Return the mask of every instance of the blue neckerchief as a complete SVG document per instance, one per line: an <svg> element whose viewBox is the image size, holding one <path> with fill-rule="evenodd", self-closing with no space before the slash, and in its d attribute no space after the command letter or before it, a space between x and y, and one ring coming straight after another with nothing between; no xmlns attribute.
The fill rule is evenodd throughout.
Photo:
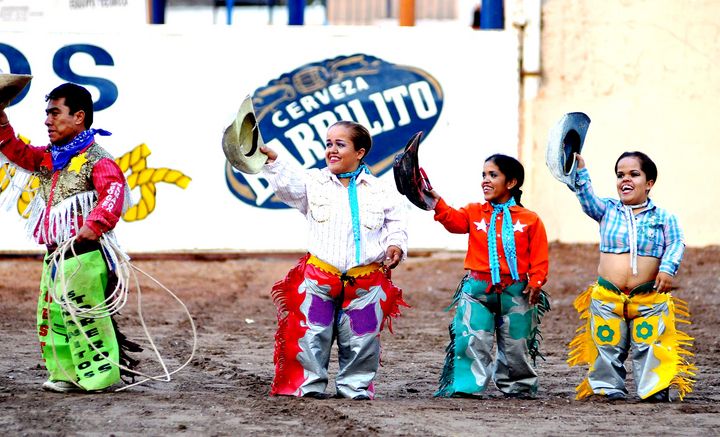
<svg viewBox="0 0 720 437"><path fill-rule="evenodd" d="M358 175L363 172L370 173L368 168L363 162L355 171L335 175L339 178L350 178L348 189L349 198L355 246L355 258L357 263L360 264L361 248L360 221L356 182Z"/></svg>
<svg viewBox="0 0 720 437"><path fill-rule="evenodd" d="M503 248L510 271L511 275L514 280L519 281L519 275L517 269L517 258L513 225L509 207L516 205L515 199L511 197L506 203L500 204L491 203L493 211L490 221L490 225L487 233L489 258L492 282L494 284L500 283L500 265L497 247L496 232L496 223L498 213L503 212L502 235L502 240Z"/></svg>
<svg viewBox="0 0 720 437"><path fill-rule="evenodd" d="M68 163L77 153L93 143L94 141L94 136L96 133L102 136L109 136L111 133L102 129L89 129L80 133L67 144L59 146L51 145L50 150L52 158L53 167L53 171L59 170L65 167Z"/></svg>

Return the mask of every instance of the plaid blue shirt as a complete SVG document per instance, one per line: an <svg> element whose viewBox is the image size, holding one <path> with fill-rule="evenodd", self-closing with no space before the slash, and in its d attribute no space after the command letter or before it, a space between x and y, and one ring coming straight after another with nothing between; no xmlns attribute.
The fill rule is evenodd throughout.
<svg viewBox="0 0 720 437"><path fill-rule="evenodd" d="M659 270L674 276L677 272L684 253L684 238L676 217L665 210L657 207L650 199L646 209L636 215L638 240L637 245L638 255L655 257L661 260ZM600 251L606 253L625 253L630 252L628 237L628 228L623 211L623 205L619 200L598 197L594 193L587 168L577 170L576 183L576 194L584 212L600 224Z"/></svg>

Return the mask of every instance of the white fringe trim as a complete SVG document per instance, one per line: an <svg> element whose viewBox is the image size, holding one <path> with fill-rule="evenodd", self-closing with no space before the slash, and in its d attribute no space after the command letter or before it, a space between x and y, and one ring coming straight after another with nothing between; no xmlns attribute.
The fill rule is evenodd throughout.
<svg viewBox="0 0 720 437"><path fill-rule="evenodd" d="M93 191L80 193L64 200L58 205L51 208L48 231L41 225L45 220L47 206L45 200L36 194L21 215L29 215L26 225L26 230L28 237L36 241L43 241L47 244L60 244L73 235L72 229L78 230L78 213L82 216L84 222L97 202L97 194ZM8 212L16 205L23 192L38 191L27 189L27 185L34 173L18 167L4 155L0 151L0 167L8 163L8 168L0 182L0 187L8 180L8 186L0 192L0 212ZM129 256L120 248L113 230L104 233L104 238L112 242L118 250L113 252L109 253L112 263L117 266L120 262L130 260ZM130 187L125 180L122 215L133 205ZM122 261L117 257L122 256Z"/></svg>
<svg viewBox="0 0 720 437"><path fill-rule="evenodd" d="M27 184L33 174L26 170L16 166L1 153L0 154L0 165L9 164L4 176L0 182L0 187L7 181L9 181L8 185L0 194L0 211L10 211L25 190ZM11 176L10 172L15 173Z"/></svg>
<svg viewBox="0 0 720 437"><path fill-rule="evenodd" d="M26 229L28 236L38 241L43 241L47 244L60 244L74 235L73 231L79 228L77 219L78 215L83 217L83 221L87 218L97 201L97 194L93 191L88 191L69 197L50 209L48 221L49 225L47 231L43 225L46 220L46 202L39 195L35 196L23 214L29 214Z"/></svg>

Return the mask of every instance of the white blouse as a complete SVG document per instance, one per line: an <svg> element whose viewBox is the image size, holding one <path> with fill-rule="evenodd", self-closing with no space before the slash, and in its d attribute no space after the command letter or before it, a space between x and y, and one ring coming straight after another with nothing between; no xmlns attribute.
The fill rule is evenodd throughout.
<svg viewBox="0 0 720 437"><path fill-rule="evenodd" d="M361 238L360 264L355 261L355 248L348 190L327 168L305 170L289 158L279 157L273 162L265 165L262 172L279 198L288 205L299 210L307 219L309 226L309 252L342 271L346 271L352 267L384 261L386 250L391 244L401 248L405 258L407 251L407 222L406 209L397 192L389 189L375 176L363 172L356 178L360 220Z"/></svg>

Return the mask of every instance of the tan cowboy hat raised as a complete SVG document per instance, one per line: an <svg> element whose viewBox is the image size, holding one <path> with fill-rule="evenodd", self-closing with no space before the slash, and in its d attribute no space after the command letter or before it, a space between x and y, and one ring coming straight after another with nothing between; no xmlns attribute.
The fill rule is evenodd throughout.
<svg viewBox="0 0 720 437"><path fill-rule="evenodd" d="M8 74L0 73L0 109L3 109L8 106L13 99L29 84L32 78L32 75Z"/></svg>
<svg viewBox="0 0 720 437"><path fill-rule="evenodd" d="M265 145L261 135L254 111L251 97L247 96L243 101L233 123L225 130L222 141L223 150L227 159L234 168L244 173L253 174L260 172L268 157L263 153L259 151L260 147Z"/></svg>

